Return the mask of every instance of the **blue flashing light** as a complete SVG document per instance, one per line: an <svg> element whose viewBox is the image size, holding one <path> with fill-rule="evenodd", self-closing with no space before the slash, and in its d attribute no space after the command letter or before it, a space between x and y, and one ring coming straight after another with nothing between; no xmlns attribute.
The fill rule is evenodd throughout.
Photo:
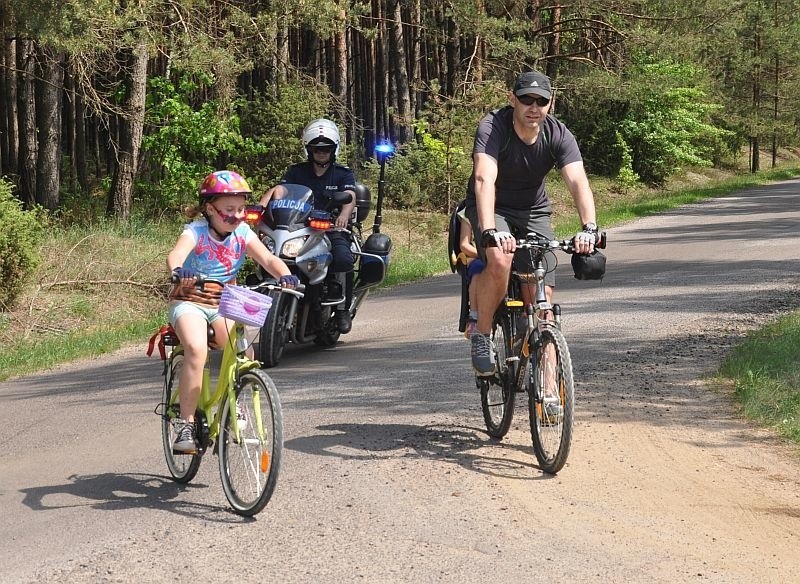
<svg viewBox="0 0 800 584"><path fill-rule="evenodd" d="M376 145L375 150L379 155L387 156L393 153L395 149L392 144L385 143Z"/></svg>

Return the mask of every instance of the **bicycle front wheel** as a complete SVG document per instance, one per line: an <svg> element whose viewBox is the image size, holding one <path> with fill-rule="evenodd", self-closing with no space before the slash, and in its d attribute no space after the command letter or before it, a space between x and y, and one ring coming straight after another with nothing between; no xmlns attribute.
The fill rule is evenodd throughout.
<svg viewBox="0 0 800 584"><path fill-rule="evenodd" d="M555 328L544 328L541 332L531 361L529 385L529 418L534 451L541 470L553 475L561 470L566 462L571 445L574 411L574 388L573 373L570 354L566 341L561 331Z"/></svg>
<svg viewBox="0 0 800 584"><path fill-rule="evenodd" d="M515 369L514 362L507 359L513 355L513 340L511 323L508 313L500 313L495 319L492 335L495 354L496 373L491 377L476 377L476 383L480 391L481 403L484 419L489 435L498 439L504 437L508 431L512 422L515 396Z"/></svg>
<svg viewBox="0 0 800 584"><path fill-rule="evenodd" d="M282 413L277 389L269 376L261 370L255 369L242 374L236 398L236 410L231 412L229 399L225 399L222 407L218 448L219 465L222 484L226 497L236 513L245 516L251 516L261 511L268 502L275 488L280 467L283 444Z"/></svg>
<svg viewBox="0 0 800 584"><path fill-rule="evenodd" d="M173 452L173 444L176 438L176 434L173 419L180 419L180 406L178 386L179 375L184 363L184 356L181 351L173 354L170 358L165 377L162 395L162 441L165 457L169 472L174 480L181 483L187 483L195 477L198 471L201 460L201 454L182 454Z"/></svg>

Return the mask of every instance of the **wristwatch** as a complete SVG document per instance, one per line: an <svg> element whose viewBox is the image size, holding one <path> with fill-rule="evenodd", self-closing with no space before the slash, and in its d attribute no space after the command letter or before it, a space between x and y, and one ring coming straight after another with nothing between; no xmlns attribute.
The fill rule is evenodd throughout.
<svg viewBox="0 0 800 584"><path fill-rule="evenodd" d="M497 232L496 228L491 228L483 231L481 237L481 243L483 247L489 247L496 244L494 236Z"/></svg>

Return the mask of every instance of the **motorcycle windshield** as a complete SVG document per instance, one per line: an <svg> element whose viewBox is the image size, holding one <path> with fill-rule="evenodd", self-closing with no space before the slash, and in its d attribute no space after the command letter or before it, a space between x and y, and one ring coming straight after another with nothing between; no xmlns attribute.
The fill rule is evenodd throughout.
<svg viewBox="0 0 800 584"><path fill-rule="evenodd" d="M279 198L274 198L269 201L267 211L268 224L274 227L280 227L292 230L305 225L307 219L313 208L313 191L306 186L295 184L285 184L281 185L286 189L286 194Z"/></svg>

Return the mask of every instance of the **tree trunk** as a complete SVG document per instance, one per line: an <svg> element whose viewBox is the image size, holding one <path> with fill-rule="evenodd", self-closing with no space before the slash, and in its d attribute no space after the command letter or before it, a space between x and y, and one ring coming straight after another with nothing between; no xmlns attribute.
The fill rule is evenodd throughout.
<svg viewBox="0 0 800 584"><path fill-rule="evenodd" d="M392 10L390 53L390 63L393 71L396 91L397 113L394 120L397 140L402 144L407 143L411 137L411 111L410 92L408 82L408 72L406 64L406 52L400 4L400 0L394 0Z"/></svg>
<svg viewBox="0 0 800 584"><path fill-rule="evenodd" d="M86 113L85 101L79 83L75 93L75 165L78 184L85 193L89 191L88 178L87 150Z"/></svg>
<svg viewBox="0 0 800 584"><path fill-rule="evenodd" d="M64 74L63 61L63 54L46 47L40 51L41 67L41 82L37 84L36 116L39 142L39 150L36 168L36 202L48 209L53 210L59 206L60 175L61 111Z"/></svg>
<svg viewBox="0 0 800 584"><path fill-rule="evenodd" d="M76 152L76 96L75 85L76 81L71 71L66 70L64 74L64 86L65 100L63 109L64 123L63 125L65 152L69 159L69 173L68 180L70 188L74 187L77 181Z"/></svg>
<svg viewBox="0 0 800 584"><path fill-rule="evenodd" d="M349 84L348 73L348 54L347 37L348 31L347 18L347 14L345 10L340 10L339 17L343 31L335 33L333 46L334 58L334 83L332 87L334 93L342 107L347 111L352 111L348 106L348 99L347 92Z"/></svg>
<svg viewBox="0 0 800 584"><path fill-rule="evenodd" d="M762 50L762 41L760 32L757 26L754 37L754 51L753 84L752 88L753 94L752 100L753 108L752 125L753 129L751 139L752 150L751 167L751 172L756 174L760 169L760 154L759 150L760 144L760 112L762 96L761 77L761 69L760 62Z"/></svg>
<svg viewBox="0 0 800 584"><path fill-rule="evenodd" d="M388 95L386 56L386 31L383 19L382 4L376 1L373 5L373 20L380 23L373 45L374 95L373 106L375 114L375 120L376 142L389 138L389 131L386 116L388 109L387 101Z"/></svg>
<svg viewBox="0 0 800 584"><path fill-rule="evenodd" d="M131 57L131 70L125 108L125 117L120 119L120 134L118 163L113 177L109 201L109 213L125 221L129 220L133 195L133 186L138 164L144 122L148 55L145 43L140 43L133 49Z"/></svg>
<svg viewBox="0 0 800 584"><path fill-rule="evenodd" d="M557 58L560 52L561 37L560 28L562 6L558 3L554 3L551 9L551 22L552 24L548 44L546 67L545 73L551 80L555 80L557 73Z"/></svg>
<svg viewBox="0 0 800 584"><path fill-rule="evenodd" d="M32 40L20 40L17 55L17 68L19 72L18 95L19 135L19 160L18 165L20 198L28 209L34 204L36 195L36 170L38 154L38 146L36 128L35 93L34 87L35 69L35 47Z"/></svg>

